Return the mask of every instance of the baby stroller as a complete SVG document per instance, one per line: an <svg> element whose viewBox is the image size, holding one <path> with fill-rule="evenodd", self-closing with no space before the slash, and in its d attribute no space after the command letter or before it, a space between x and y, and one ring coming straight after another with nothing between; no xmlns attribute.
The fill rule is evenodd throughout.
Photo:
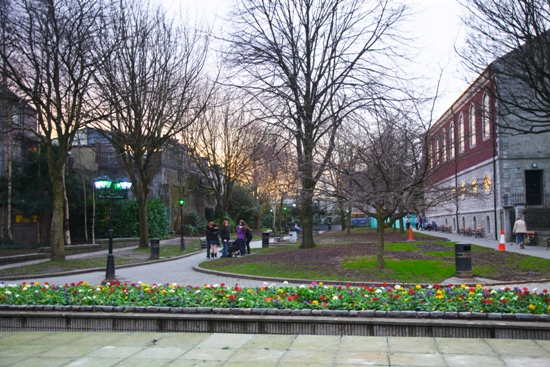
<svg viewBox="0 0 550 367"><path fill-rule="evenodd" d="M240 255L240 250L237 241L230 241L228 247L228 257L236 257Z"/></svg>

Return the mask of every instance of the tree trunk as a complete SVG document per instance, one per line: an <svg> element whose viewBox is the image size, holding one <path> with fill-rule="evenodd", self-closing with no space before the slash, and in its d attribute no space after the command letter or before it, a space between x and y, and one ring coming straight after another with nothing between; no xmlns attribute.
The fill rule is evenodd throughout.
<svg viewBox="0 0 550 367"><path fill-rule="evenodd" d="M71 245L70 226L69 222L70 218L69 210L69 206L66 188L66 174L68 161L64 166L63 173L64 171L63 177L64 185L64 231L65 245Z"/></svg>
<svg viewBox="0 0 550 367"><path fill-rule="evenodd" d="M300 247L301 249L305 249L312 248L316 247L313 236L313 191L315 186L315 182L311 179L303 179L302 184L303 188L301 192L301 196L300 201L302 205L302 241Z"/></svg>
<svg viewBox="0 0 550 367"><path fill-rule="evenodd" d="M142 195L137 195L136 200L138 205L139 217L139 231L140 235L139 248L149 248L149 235L148 228L147 205L147 198Z"/></svg>
<svg viewBox="0 0 550 367"><path fill-rule="evenodd" d="M385 269L384 252L384 241L385 243L384 236L385 226L383 218L379 217L377 218L378 224L378 233L377 252L376 250L377 256L377 268L380 269Z"/></svg>
<svg viewBox="0 0 550 367"><path fill-rule="evenodd" d="M50 243L51 247L51 260L56 261L65 260L64 231L63 232L64 224L64 181L62 173L57 175L50 173L52 182L53 192L53 207L52 214Z"/></svg>

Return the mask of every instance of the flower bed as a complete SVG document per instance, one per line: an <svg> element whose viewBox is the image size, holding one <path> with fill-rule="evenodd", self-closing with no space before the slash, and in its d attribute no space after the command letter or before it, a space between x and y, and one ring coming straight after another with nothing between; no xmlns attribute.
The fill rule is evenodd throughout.
<svg viewBox="0 0 550 367"><path fill-rule="evenodd" d="M196 307L225 308L262 308L296 310L332 310L419 311L468 312L515 314L550 314L550 296L545 288L542 292L525 288L508 288L496 289L478 286L455 285L405 286L380 284L359 286L344 285L340 286L325 285L315 282L309 285L276 287L265 284L261 287L251 288L221 285L185 286L174 284L117 283L95 286L83 282L61 285L36 283L0 284L0 304L9 305L109 306L124 307Z"/></svg>

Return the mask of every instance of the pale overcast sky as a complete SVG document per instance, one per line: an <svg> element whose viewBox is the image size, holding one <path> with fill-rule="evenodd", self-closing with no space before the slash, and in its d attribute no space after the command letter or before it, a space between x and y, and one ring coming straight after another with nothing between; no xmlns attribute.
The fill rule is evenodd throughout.
<svg viewBox="0 0 550 367"><path fill-rule="evenodd" d="M467 76L461 67L459 58L454 51L454 46L456 42L460 43L464 32L461 25L460 16L462 9L457 0L402 0L412 5L415 15L411 24L411 31L418 40L418 48L422 50L418 57L418 72L428 73L427 78L437 78L440 66L445 68L442 83L443 90L436 105L436 119L461 95L468 85L466 78L470 82L474 80L474 75ZM180 8L187 9L199 19L203 18L211 22L215 19L217 26L221 24L221 18L226 15L233 1L229 0L161 0L166 8L175 11Z"/></svg>

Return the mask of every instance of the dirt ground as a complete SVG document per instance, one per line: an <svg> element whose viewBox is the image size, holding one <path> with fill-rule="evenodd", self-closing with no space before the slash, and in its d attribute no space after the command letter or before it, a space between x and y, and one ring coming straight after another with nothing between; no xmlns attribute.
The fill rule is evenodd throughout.
<svg viewBox="0 0 550 367"><path fill-rule="evenodd" d="M363 270L347 269L342 266L344 259L376 255L377 233L346 234L345 232L327 232L315 238L318 246L311 249L283 248L279 251L233 259L231 264L266 262L304 269L324 269L330 274L353 281L360 281L367 276L370 280L390 281L385 274L375 271L370 273ZM473 270L484 268L490 268L491 274L476 274L481 277L489 277L495 280L508 281L521 279L525 280L546 278L550 278L550 269L538 271L519 266L521 262L525 261L525 255L482 248L478 248L474 246L471 253ZM446 238L424 237L420 234L415 234L415 241L420 243L414 245L418 251L393 251L386 246L385 259L408 260L420 259L433 260L435 256L428 254L433 252L442 253L436 259L448 262L450 266L455 267L455 253L454 246L445 245ZM390 244L394 242L407 242L408 234L392 230L385 232L385 243ZM337 245L327 246L334 241L348 243ZM429 234L437 237L437 232Z"/></svg>

